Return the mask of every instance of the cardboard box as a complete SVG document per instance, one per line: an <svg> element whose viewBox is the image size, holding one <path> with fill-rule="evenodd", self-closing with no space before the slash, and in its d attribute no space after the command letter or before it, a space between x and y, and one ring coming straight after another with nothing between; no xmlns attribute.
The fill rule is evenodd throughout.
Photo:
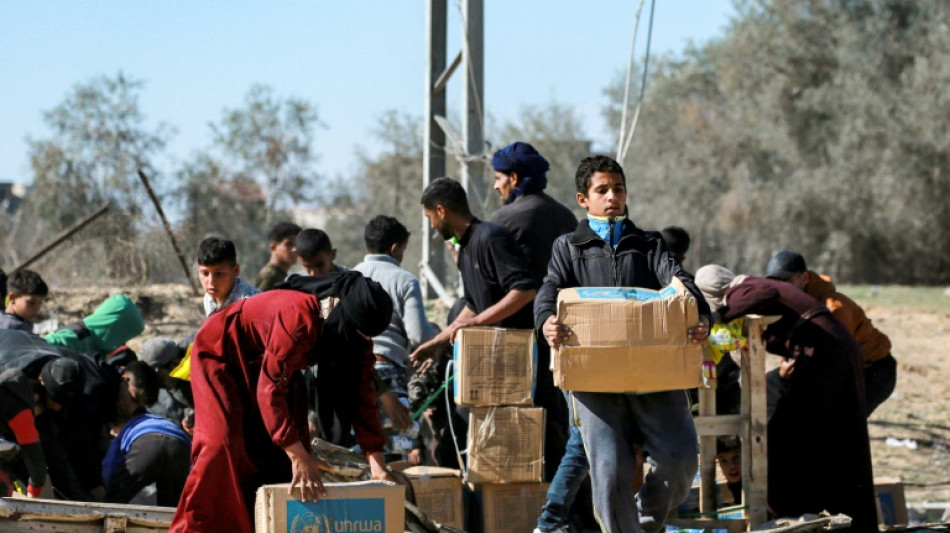
<svg viewBox="0 0 950 533"><path fill-rule="evenodd" d="M405 469L401 472L408 477L412 487L417 507L430 518L439 523L450 526L463 531L467 530L465 522L464 494L460 471L441 467L414 466Z"/></svg>
<svg viewBox="0 0 950 533"><path fill-rule="evenodd" d="M402 486L385 482L359 482L355 483L325 483L328 496L316 502L304 502L287 496L289 484L265 485L258 489L255 505L256 533L306 533L317 530L321 533L368 532L401 533L405 530L405 492Z"/></svg>
<svg viewBox="0 0 950 533"><path fill-rule="evenodd" d="M534 330L528 330L480 327L459 329L454 344L454 364L455 378L453 386L456 404L466 406L514 405L531 406L535 372L534 368L537 360Z"/></svg>
<svg viewBox="0 0 950 533"><path fill-rule="evenodd" d="M693 388L700 386L703 356L701 346L689 344L687 329L698 324L698 312L695 299L675 277L669 286L659 291L639 288L587 287L564 289L560 291L557 304L557 315L560 321L572 329L571 338L554 354L554 377L556 385L566 390L598 392L647 392Z"/></svg>
<svg viewBox="0 0 950 533"><path fill-rule="evenodd" d="M537 520L545 503L549 484L545 483L529 484L492 484L480 486L474 497L478 507L474 520L480 522L471 530L476 531L480 529L483 533L522 533L534 530L537 526Z"/></svg>
<svg viewBox="0 0 950 533"><path fill-rule="evenodd" d="M467 483L501 483L542 482L545 412L543 408L509 407L477 407L471 409L467 444L468 450L468 467L465 477Z"/></svg>
<svg viewBox="0 0 950 533"><path fill-rule="evenodd" d="M878 523L892 526L902 524L908 524L909 520L903 484L899 478L881 477L874 479L875 491L878 513Z"/></svg>

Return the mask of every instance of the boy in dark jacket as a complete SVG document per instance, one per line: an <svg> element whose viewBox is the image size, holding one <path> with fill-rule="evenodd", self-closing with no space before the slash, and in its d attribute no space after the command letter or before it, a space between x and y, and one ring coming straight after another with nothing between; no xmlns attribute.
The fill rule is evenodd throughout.
<svg viewBox="0 0 950 533"><path fill-rule="evenodd" d="M669 511L686 498L697 467L697 436L689 411L686 394L681 390L643 394L573 392L574 423L579 427L589 459L595 509L603 530L610 533L661 531ZM659 233L641 230L626 218L626 185L623 170L617 162L605 156L592 156L582 160L576 174L577 201L589 213L575 232L558 238L555 242L547 275L535 301L535 324L553 349L570 337L570 332L556 317L557 291L563 288L590 286L638 287L659 289L669 284L673 277L678 277L698 301L700 317L699 324L689 330L691 342L705 344L710 322L709 309L691 277L672 256ZM637 497L633 490L637 447L644 449L649 456L652 467Z"/></svg>
<svg viewBox="0 0 950 533"><path fill-rule="evenodd" d="M33 332L33 321L37 317L48 294L48 286L36 272L29 270L19 270L10 275L8 282L9 293L3 293L7 298L8 303L3 311L0 311L0 329L13 329Z"/></svg>
<svg viewBox="0 0 950 533"><path fill-rule="evenodd" d="M272 227L268 235L269 247L271 254L269 261L261 270L255 279L255 286L263 292L271 289L286 278L289 270L297 262L296 238L302 229L296 224L289 222L279 222Z"/></svg>

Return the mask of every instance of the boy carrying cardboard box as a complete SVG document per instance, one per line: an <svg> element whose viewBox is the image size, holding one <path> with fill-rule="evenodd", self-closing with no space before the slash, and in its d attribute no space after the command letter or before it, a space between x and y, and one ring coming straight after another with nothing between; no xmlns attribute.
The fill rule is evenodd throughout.
<svg viewBox="0 0 950 533"><path fill-rule="evenodd" d="M686 498L697 466L697 436L683 391L676 390L644 394L573 392L574 424L578 426L589 457L595 510L604 532L659 531L670 509ZM553 349L570 339L571 331L555 317L558 289L574 287L641 287L656 290L668 285L676 276L696 300L700 322L688 330L690 343L705 344L711 320L708 306L693 281L668 250L660 234L639 229L626 216L626 183L622 168L616 161L604 156L590 156L581 162L575 177L578 204L589 212L575 232L561 237L555 242L547 275L535 302L535 323ZM653 466L637 498L634 492L635 449L638 444L646 450ZM637 508L629 504L637 500Z"/></svg>

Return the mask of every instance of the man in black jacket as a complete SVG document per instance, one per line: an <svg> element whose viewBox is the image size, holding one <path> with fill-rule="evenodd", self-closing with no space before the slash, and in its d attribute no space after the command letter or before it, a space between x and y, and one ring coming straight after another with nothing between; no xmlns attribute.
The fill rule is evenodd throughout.
<svg viewBox="0 0 950 533"><path fill-rule="evenodd" d="M495 177L494 189L499 192L505 205L493 213L488 220L508 228L528 260L531 273L539 287L546 273L554 241L560 236L575 231L578 220L569 209L546 194L548 162L531 144L516 142L497 151L492 160ZM564 452L567 438L567 411L563 396L554 385L550 364L550 349L541 338L538 347L538 358L535 395L536 404L547 409L547 423L545 427L545 480L553 478Z"/></svg>
<svg viewBox="0 0 950 533"><path fill-rule="evenodd" d="M532 145L522 142L517 142L495 152L492 161L495 176L494 189L499 192L504 206L490 215L488 221L501 225L509 229L528 260L530 271L539 285L547 272L552 246L557 237L575 231L578 219L570 209L546 194L548 162Z"/></svg>

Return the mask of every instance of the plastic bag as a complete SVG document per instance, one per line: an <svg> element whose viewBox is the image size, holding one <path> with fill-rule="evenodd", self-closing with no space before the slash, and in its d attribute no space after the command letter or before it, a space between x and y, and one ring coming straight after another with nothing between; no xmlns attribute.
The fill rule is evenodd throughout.
<svg viewBox="0 0 950 533"><path fill-rule="evenodd" d="M742 335L744 318L738 318L726 324L715 324L710 331L709 342L710 353L714 362L718 364L726 352L731 351L740 350L746 347L747 339Z"/></svg>

